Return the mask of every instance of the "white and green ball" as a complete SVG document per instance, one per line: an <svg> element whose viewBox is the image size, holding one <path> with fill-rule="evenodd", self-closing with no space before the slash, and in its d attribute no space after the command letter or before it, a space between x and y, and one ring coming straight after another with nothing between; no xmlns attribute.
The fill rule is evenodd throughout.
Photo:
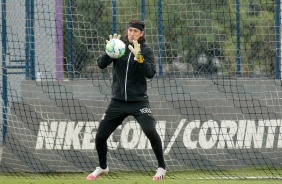
<svg viewBox="0 0 282 184"><path fill-rule="evenodd" d="M117 39L113 39L109 41L108 42L106 45L106 50L105 50L108 56L115 59L122 57L125 53L125 45L121 40Z"/></svg>

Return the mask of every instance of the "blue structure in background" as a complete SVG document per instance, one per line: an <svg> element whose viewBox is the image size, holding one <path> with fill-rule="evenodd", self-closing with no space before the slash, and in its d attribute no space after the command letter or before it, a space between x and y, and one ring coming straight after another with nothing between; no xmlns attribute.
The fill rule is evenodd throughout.
<svg viewBox="0 0 282 184"><path fill-rule="evenodd" d="M113 34L116 33L117 33L117 9L116 5L117 7L116 0L112 0L112 4L113 18L112 16L113 20L113 29L112 27Z"/></svg>
<svg viewBox="0 0 282 184"><path fill-rule="evenodd" d="M141 0L141 21L144 21L145 19L145 0Z"/></svg>
<svg viewBox="0 0 282 184"><path fill-rule="evenodd" d="M280 0L275 0L276 7L275 10L275 32L276 48L275 65L275 79L281 79L281 35L280 31L281 21L281 15Z"/></svg>
<svg viewBox="0 0 282 184"><path fill-rule="evenodd" d="M2 89L2 99L3 103L2 114L3 121L2 130L2 144L4 144L6 135L7 123L7 106L8 102L7 95L7 70L6 66L7 48L7 43L6 16L6 0L3 0L1 1L2 5L2 45Z"/></svg>
<svg viewBox="0 0 282 184"><path fill-rule="evenodd" d="M26 43L25 50L26 58L25 71L26 79L30 79L35 80L36 76L35 75L35 43L34 24L34 0L26 0Z"/></svg>
<svg viewBox="0 0 282 184"><path fill-rule="evenodd" d="M3 103L2 108L2 120L3 118L2 127L2 142L4 145L7 129L7 120L8 98L8 74L25 74L25 78L28 79L35 80L36 76L35 75L35 50L34 17L34 0L25 0L26 15L25 22L26 27L25 32L25 60L8 60L9 54L7 50L7 21L6 4L6 0L1 0L2 10L1 8L2 18L2 34L1 32L2 40L2 99ZM13 72L8 72L9 69L25 69L25 72L19 72L11 71ZM17 65L8 65L13 62L17 63Z"/></svg>
<svg viewBox="0 0 282 184"><path fill-rule="evenodd" d="M67 63L68 63L67 67L69 80L72 80L74 76L73 69L73 53L72 55L73 47L73 35L72 12L72 0L68 0L67 9L67 26L68 40L67 49L68 47L67 56Z"/></svg>
<svg viewBox="0 0 282 184"><path fill-rule="evenodd" d="M240 18L241 20L240 15L240 0L236 0L236 28L237 32L236 30L237 36L237 46L236 63L237 63L236 72L237 74L241 74L241 30L240 25L241 27Z"/></svg>
<svg viewBox="0 0 282 184"><path fill-rule="evenodd" d="M163 62L162 58L163 52L163 39L162 34L163 36L162 27L162 0L158 0L158 15L157 20L158 26L157 24L158 36L158 50L159 48L158 55L159 72L160 77L161 76L163 75L163 67L162 69Z"/></svg>

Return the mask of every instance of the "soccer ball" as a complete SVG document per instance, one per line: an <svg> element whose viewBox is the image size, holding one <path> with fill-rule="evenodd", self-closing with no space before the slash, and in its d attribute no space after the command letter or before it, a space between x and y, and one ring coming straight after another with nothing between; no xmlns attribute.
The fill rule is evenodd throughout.
<svg viewBox="0 0 282 184"><path fill-rule="evenodd" d="M123 56L125 52L125 45L121 40L117 39L113 39L109 41L108 42L106 46L106 50L105 50L108 56L115 59L119 58Z"/></svg>

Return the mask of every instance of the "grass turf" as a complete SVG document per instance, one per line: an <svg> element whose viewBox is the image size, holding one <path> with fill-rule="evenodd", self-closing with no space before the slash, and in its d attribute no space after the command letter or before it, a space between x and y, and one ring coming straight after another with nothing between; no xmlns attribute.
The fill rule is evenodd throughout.
<svg viewBox="0 0 282 184"><path fill-rule="evenodd" d="M143 173L127 172L112 172L109 174L101 177L94 181L90 181L86 180L86 176L90 173L20 173L22 172L14 173L6 173L0 172L0 183L3 184L85 184L89 183L102 184L148 184L158 182L156 183L169 184L206 184L239 184L281 184L282 182L281 178L282 174L282 170L266 170L264 169L260 170L248 169L246 168L241 170L223 171L199 171L167 172L166 180L160 181L153 181L152 177L154 173L148 172Z"/></svg>

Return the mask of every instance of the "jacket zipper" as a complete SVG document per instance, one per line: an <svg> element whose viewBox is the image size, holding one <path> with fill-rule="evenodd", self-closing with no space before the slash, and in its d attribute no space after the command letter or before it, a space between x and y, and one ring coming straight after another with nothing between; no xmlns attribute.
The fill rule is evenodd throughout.
<svg viewBox="0 0 282 184"><path fill-rule="evenodd" d="M131 52L130 52L127 63L126 73L125 82L125 101L127 101L127 77L129 65L130 58L131 56Z"/></svg>

